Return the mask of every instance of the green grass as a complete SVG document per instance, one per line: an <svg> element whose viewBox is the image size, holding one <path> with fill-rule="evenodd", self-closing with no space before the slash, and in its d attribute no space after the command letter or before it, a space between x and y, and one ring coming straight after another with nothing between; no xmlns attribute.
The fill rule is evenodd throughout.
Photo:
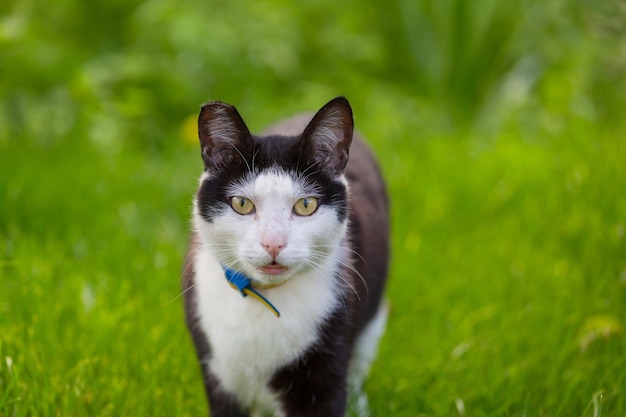
<svg viewBox="0 0 626 417"><path fill-rule="evenodd" d="M184 323L180 293L180 271L188 236L191 201L202 166L192 124L200 103L216 98L235 104L255 132L278 117L317 108L336 95L345 93L353 104L357 127L370 141L381 161L392 198L393 258L388 295L393 310L379 356L366 387L373 416L622 416L626 414L626 135L624 120L624 37L615 21L626 16L617 0L599 8L584 1L500 2L481 0L470 10L461 0L396 2L382 9L374 2L305 1L300 4L190 1L176 6L165 1L88 3L64 0L45 12L28 0L0 5L0 363L0 416L193 416L207 414L200 372Z"/></svg>
<svg viewBox="0 0 626 417"><path fill-rule="evenodd" d="M390 292L395 309L381 357L369 387L387 392L375 415L409 415L405 410L415 410L428 415L451 415L457 398L462 399L469 415L593 415L584 411L596 393L603 392L603 415L624 415L625 360L624 351L624 297L626 288L624 226L625 201L613 186L626 176L622 161L625 156L624 142L607 136L592 144L572 132L565 147L560 139L546 138L543 144L525 142L516 137L502 137L492 145L475 152L470 144L428 143L418 153L419 162L404 185L391 181L394 198L395 259ZM410 183L420 177L425 183L417 187Z"/></svg>

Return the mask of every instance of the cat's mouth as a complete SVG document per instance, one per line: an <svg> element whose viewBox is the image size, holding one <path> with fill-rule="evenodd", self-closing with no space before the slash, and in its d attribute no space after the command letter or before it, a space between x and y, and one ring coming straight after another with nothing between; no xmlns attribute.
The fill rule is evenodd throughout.
<svg viewBox="0 0 626 417"><path fill-rule="evenodd" d="M277 263L273 263L265 265L259 267L258 270L263 273L265 274L272 275L280 275L286 272L288 269L287 267Z"/></svg>

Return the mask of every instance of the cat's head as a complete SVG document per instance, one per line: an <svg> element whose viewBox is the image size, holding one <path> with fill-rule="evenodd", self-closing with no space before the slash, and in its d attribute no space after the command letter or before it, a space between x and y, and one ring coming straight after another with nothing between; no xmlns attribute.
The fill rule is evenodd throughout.
<svg viewBox="0 0 626 417"><path fill-rule="evenodd" d="M340 253L348 214L348 193L344 172L353 135L352 111L346 99L339 96L322 107L308 123L302 126L302 133L296 136L269 135L261 137L252 135L235 107L219 102L210 103L202 107L198 128L204 169L194 207L194 225L203 242L223 266L241 271L251 278L265 285L279 284L299 273L314 269L323 270L331 259Z"/></svg>

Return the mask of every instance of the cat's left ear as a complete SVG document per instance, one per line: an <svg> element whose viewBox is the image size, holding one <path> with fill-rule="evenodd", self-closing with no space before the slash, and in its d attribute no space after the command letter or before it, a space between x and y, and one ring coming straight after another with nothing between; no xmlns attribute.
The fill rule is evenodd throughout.
<svg viewBox="0 0 626 417"><path fill-rule="evenodd" d="M217 101L203 105L198 120L198 132L204 164L206 169L222 170L238 160L245 160L250 142L250 133L245 123L234 106Z"/></svg>
<svg viewBox="0 0 626 417"><path fill-rule="evenodd" d="M343 97L337 97L329 102L318 111L305 129L302 135L304 154L315 164L328 170L334 175L338 176L342 174L348 160L349 150L352 140L354 127L352 110L347 99Z"/></svg>

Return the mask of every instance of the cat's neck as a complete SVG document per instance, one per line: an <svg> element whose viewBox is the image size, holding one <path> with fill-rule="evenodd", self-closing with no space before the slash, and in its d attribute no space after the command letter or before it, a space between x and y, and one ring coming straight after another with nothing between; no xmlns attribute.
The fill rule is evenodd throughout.
<svg viewBox="0 0 626 417"><path fill-rule="evenodd" d="M258 288L273 288L283 284L283 283L271 285L267 285L256 282L241 272L222 265L226 279L233 289L238 291L244 298L249 296L259 302L266 307L278 318L280 318L280 313L278 310L266 297L259 293Z"/></svg>

